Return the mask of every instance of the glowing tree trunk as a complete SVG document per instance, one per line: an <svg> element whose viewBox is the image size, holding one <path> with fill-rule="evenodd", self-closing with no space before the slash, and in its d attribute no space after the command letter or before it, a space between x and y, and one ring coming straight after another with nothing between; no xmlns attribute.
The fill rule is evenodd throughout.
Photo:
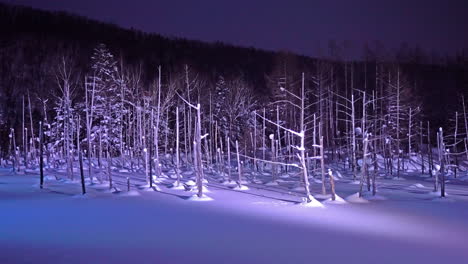
<svg viewBox="0 0 468 264"><path fill-rule="evenodd" d="M364 181L364 179L368 177L367 159L368 153L368 143L369 141L367 133L366 133L363 140L363 151L362 168L360 184L359 197L362 197L362 193Z"/></svg>
<svg viewBox="0 0 468 264"><path fill-rule="evenodd" d="M159 66L158 69L158 91L157 95L158 97L157 106L156 127L154 133L154 141L153 143L155 148L156 172L157 177L161 176L160 160L159 155L159 132L161 113L161 66Z"/></svg>
<svg viewBox="0 0 468 264"><path fill-rule="evenodd" d="M441 197L445 197L445 149L445 145L443 137L443 132L442 128L439 128L438 139L439 146L438 151L439 156L440 168L439 175L441 176L440 181L440 187L441 185L440 193Z"/></svg>
<svg viewBox="0 0 468 264"><path fill-rule="evenodd" d="M236 139L236 148L237 164L238 177L238 181L237 183L239 188L241 187L242 183L242 171L240 158L238 142Z"/></svg>
<svg viewBox="0 0 468 264"><path fill-rule="evenodd" d="M176 156L175 158L176 162L175 171L176 169L177 180L175 186L179 186L180 184L181 177L180 172L180 162L179 143L179 110L177 106L176 108L176 124L175 122L176 130L176 148L175 146L176 152Z"/></svg>
<svg viewBox="0 0 468 264"><path fill-rule="evenodd" d="M227 153L227 165L228 177L228 181L230 182L232 181L231 172L231 160L230 143L230 139L227 135L226 139Z"/></svg>

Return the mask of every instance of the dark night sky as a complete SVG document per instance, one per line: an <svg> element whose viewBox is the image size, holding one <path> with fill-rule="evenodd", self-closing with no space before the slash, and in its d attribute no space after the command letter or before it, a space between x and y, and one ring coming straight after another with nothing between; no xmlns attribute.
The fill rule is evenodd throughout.
<svg viewBox="0 0 468 264"><path fill-rule="evenodd" d="M452 55L464 48L468 48L468 0L395 0L391 1L369 0L306 0L302 1L274 0L265 1L245 0L230 1L216 0L171 0L167 1L155 0L3 0L7 2L51 10L63 10L123 26L166 35L208 41L221 41L233 44L275 50L281 49L307 55L319 56L325 53L329 40L346 41L351 43L348 53L354 57L360 55L365 42L381 41L387 49L395 50L403 41L412 46L418 45L429 52L435 51L439 53Z"/></svg>

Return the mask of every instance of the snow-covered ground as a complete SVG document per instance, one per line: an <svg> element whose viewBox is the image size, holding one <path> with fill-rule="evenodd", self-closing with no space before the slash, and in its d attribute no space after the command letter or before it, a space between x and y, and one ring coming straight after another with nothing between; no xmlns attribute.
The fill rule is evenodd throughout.
<svg viewBox="0 0 468 264"><path fill-rule="evenodd" d="M359 187L346 175L337 178L337 194L344 199L339 202L327 202L328 196L315 195L324 207L302 206L302 191L294 175L282 175L276 184L255 184L250 181L245 183L246 188L234 189L235 184L222 184L219 176L208 173L207 194L211 201L199 201L190 198L195 193L171 187L174 180L169 177L156 182L160 192L137 187L146 184L143 174L114 171L114 181L120 192L110 192L106 184L87 185L87 195L82 196L79 182L66 180L63 172L48 170L44 189L40 190L38 172L34 171L15 175L10 168L2 168L0 174L0 263L233 263L452 263L463 264L468 262L468 187L465 181L450 179L447 185L447 198L441 198L431 192L433 187L432 179L416 174L404 174L400 180L378 178L378 196L359 198L356 194ZM321 193L321 185L312 180L313 195ZM193 172L185 171L183 181L188 184ZM125 184L129 176L132 190L127 192ZM259 180L267 181L268 175L258 175Z"/></svg>

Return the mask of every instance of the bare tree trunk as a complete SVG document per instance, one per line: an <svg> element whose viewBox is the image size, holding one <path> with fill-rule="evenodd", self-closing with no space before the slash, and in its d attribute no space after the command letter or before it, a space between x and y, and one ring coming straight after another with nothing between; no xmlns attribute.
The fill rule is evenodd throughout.
<svg viewBox="0 0 468 264"><path fill-rule="evenodd" d="M367 177L367 160L368 142L368 136L366 132L363 142L363 152L362 167L361 178L360 182L360 186L359 197L362 197L362 193L363 185L365 177Z"/></svg>
<svg viewBox="0 0 468 264"><path fill-rule="evenodd" d="M333 173L332 173L331 169L328 169L328 173L330 178L331 192L331 197L332 201L335 201L336 199L335 185Z"/></svg>
<svg viewBox="0 0 468 264"><path fill-rule="evenodd" d="M24 160L23 160L25 168L27 167L27 143L26 145L27 137L27 128L25 128L25 108L24 95L22 98L22 134L23 154ZM26 136L25 134L26 132Z"/></svg>
<svg viewBox="0 0 468 264"><path fill-rule="evenodd" d="M373 152L374 158L374 170L372 180L372 195L375 196L376 194L376 177L378 172L378 168L377 151L377 141L374 140L374 154Z"/></svg>
<svg viewBox="0 0 468 264"><path fill-rule="evenodd" d="M85 181L84 177L83 164L82 152L80 150L79 152L79 160L80 172L81 180L82 192L83 196L86 192Z"/></svg>
<svg viewBox="0 0 468 264"><path fill-rule="evenodd" d="M281 133L280 128L281 127L277 126L277 130L278 142L278 151L281 152ZM277 104L277 110L276 108L277 116L277 124L280 124L280 116L279 111L279 107Z"/></svg>
<svg viewBox="0 0 468 264"><path fill-rule="evenodd" d="M188 108L187 117L187 126L188 130L187 131L187 135L188 141L191 141L192 139L191 128L192 130L192 112L191 108L193 108L194 107L190 107ZM185 76L187 95L187 99L189 103L191 99L190 96L190 85L188 71L188 65L185 65ZM186 144L188 148L188 152L192 152L190 150L191 144ZM196 149L192 150L195 151L195 150ZM196 162L194 161L193 161L194 163Z"/></svg>
<svg viewBox="0 0 468 264"><path fill-rule="evenodd" d="M420 145L419 149L421 157L421 173L424 174L425 170L424 161L423 144L423 125L421 120L420 123Z"/></svg>
<svg viewBox="0 0 468 264"><path fill-rule="evenodd" d="M93 183L92 171L91 148L92 150L91 139L91 132L92 120L94 105L95 80L95 78L93 78L93 82L91 96L91 101L89 102L88 88L88 84L85 78L85 92L86 114L86 122L87 144L87 148L88 170L88 177L90 178L90 182Z"/></svg>
<svg viewBox="0 0 468 264"><path fill-rule="evenodd" d="M190 144L188 139L187 136L187 130L191 128L188 127L187 114L185 108L186 108L184 104L183 114L184 120L184 147L185 159L186 165L189 161L188 148L189 143Z"/></svg>
<svg viewBox="0 0 468 264"><path fill-rule="evenodd" d="M109 145L107 148L107 171L109 183L109 189L112 189L113 187L112 175L111 170L111 166L112 164L110 155L109 150Z"/></svg>
<svg viewBox="0 0 468 264"><path fill-rule="evenodd" d="M352 139L352 158L351 158L353 174L353 180L356 180L357 167L356 162L356 136L355 117L355 107L354 94L351 94L351 108L352 110L351 115L351 119Z"/></svg>
<svg viewBox="0 0 468 264"><path fill-rule="evenodd" d="M16 138L14 128L11 128L11 135L13 148L14 162L13 166L14 172L19 172L20 168L20 162L19 151L19 147L17 147L16 142Z"/></svg>
<svg viewBox="0 0 468 264"><path fill-rule="evenodd" d="M301 101L300 132L301 147L300 148L300 160L302 168L302 171L305 188L307 202L311 202L312 200L309 183L308 174L308 168L305 155L306 150L305 149L305 123L304 125L305 117L305 77L303 72L302 74L301 97Z"/></svg>
<svg viewBox="0 0 468 264"><path fill-rule="evenodd" d="M33 124L32 113L31 98L30 100L29 90L28 93L28 97L29 115L30 119L31 135L31 144L30 151L32 156L31 158L36 161L37 161L36 159L35 142L34 129Z"/></svg>
<svg viewBox="0 0 468 264"><path fill-rule="evenodd" d="M148 145L149 149L148 148L149 164L149 183L150 188L153 188L153 174L152 169L153 163L153 159L152 155L153 155L152 151L153 145L151 144L151 140L148 141L150 141ZM151 138L151 134L150 132L149 138ZM155 165L158 166L158 164ZM150 130L151 132L151 129Z"/></svg>
<svg viewBox="0 0 468 264"><path fill-rule="evenodd" d="M443 132L442 128L439 128L439 135L438 133L439 139L439 155L440 163L441 189L441 197L445 197L445 152L445 146L443 136Z"/></svg>
<svg viewBox="0 0 468 264"><path fill-rule="evenodd" d="M430 136L430 128L429 121L427 121L427 130L428 148L428 170L432 179L433 176L433 163L432 148Z"/></svg>
<svg viewBox="0 0 468 264"><path fill-rule="evenodd" d="M230 139L227 135L226 139L227 151L227 162L228 180L230 182L232 181L231 172L231 160L230 143Z"/></svg>
<svg viewBox="0 0 468 264"><path fill-rule="evenodd" d="M457 155L458 155L457 151L457 147L458 125L458 112L455 112L455 122L453 146L453 153L455 160L454 173L454 177L457 178L458 159Z"/></svg>
<svg viewBox="0 0 468 264"><path fill-rule="evenodd" d="M400 158L401 154L400 147L400 71L398 68L397 77L397 100L396 127L397 132L396 136L397 150L397 176L399 179L400 173Z"/></svg>
<svg viewBox="0 0 468 264"><path fill-rule="evenodd" d="M254 127L253 144L252 142L253 146L252 152L253 150L253 155L254 161L253 159L254 172L256 172L258 171L257 161L256 159L257 141L257 123L256 110L254 110ZM255 173L254 174L254 180L255 178Z"/></svg>
<svg viewBox="0 0 468 264"><path fill-rule="evenodd" d="M200 104L197 104L197 129L196 133L197 138L196 143L197 160L198 174L197 180L198 192L198 196L200 199L203 195L203 173L202 158L201 141L202 137L201 132L201 108Z"/></svg>
<svg viewBox="0 0 468 264"><path fill-rule="evenodd" d="M164 150L164 154L167 155L168 149L168 137L169 129L168 131L169 127L169 109L167 109L166 112L166 118L165 133Z"/></svg>
<svg viewBox="0 0 468 264"><path fill-rule="evenodd" d="M274 134L272 134L270 135L271 145L272 161L275 162L276 162L276 160L275 153L276 155L275 147ZM271 165L272 181L276 181L276 167L275 163L272 163Z"/></svg>
<svg viewBox="0 0 468 264"><path fill-rule="evenodd" d="M238 182L237 183L239 188L241 187L242 183L242 171L240 158L239 151L238 141L236 139L236 147L237 163L238 178Z"/></svg>
<svg viewBox="0 0 468 264"><path fill-rule="evenodd" d="M159 130L161 114L161 66L159 66L158 69L158 97L157 108L156 127L154 133L154 141L155 151L156 169L156 173L157 177L161 177L161 172L159 164L160 164L159 151Z"/></svg>
<svg viewBox="0 0 468 264"><path fill-rule="evenodd" d="M179 109L180 108L176 107L176 124L175 122L176 130L176 165L175 167L177 179L175 186L179 186L180 184L181 177L180 172L180 162L179 143Z"/></svg>
<svg viewBox="0 0 468 264"><path fill-rule="evenodd" d="M100 127L98 134L99 132L99 143L98 148L99 146L98 153L98 164L99 168L102 168L102 161L101 163L102 157L102 132Z"/></svg>
<svg viewBox="0 0 468 264"><path fill-rule="evenodd" d="M266 159L266 115L265 111L266 112L265 108L263 108L263 120L262 137L263 141L262 144L262 158L265 162ZM264 161L263 163L263 169L261 170L265 169L265 163Z"/></svg>
<svg viewBox="0 0 468 264"><path fill-rule="evenodd" d="M326 195L325 180L325 174L324 157L324 147L323 136L320 136L320 159L321 165L322 183L322 194L325 195Z"/></svg>
<svg viewBox="0 0 468 264"><path fill-rule="evenodd" d="M148 155L148 151L145 147L143 150L145 157L144 155L145 161L145 177L148 185L150 184L149 179L151 176L149 174L149 169L148 165L149 160Z"/></svg>
<svg viewBox="0 0 468 264"><path fill-rule="evenodd" d="M43 131L42 122L39 122L39 147L40 155L39 159L40 175L40 187L42 190L44 182L43 161Z"/></svg>

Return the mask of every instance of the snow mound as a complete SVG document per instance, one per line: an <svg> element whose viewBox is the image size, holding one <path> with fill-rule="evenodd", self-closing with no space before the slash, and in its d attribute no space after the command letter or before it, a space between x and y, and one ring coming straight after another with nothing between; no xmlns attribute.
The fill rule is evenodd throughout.
<svg viewBox="0 0 468 264"><path fill-rule="evenodd" d="M229 187L229 185L233 186L237 184L233 181L226 180L221 183L224 185L228 185Z"/></svg>
<svg viewBox="0 0 468 264"><path fill-rule="evenodd" d="M350 184L357 185L361 184L360 183L360 181L356 180L352 181L351 180Z"/></svg>
<svg viewBox="0 0 468 264"><path fill-rule="evenodd" d="M198 192L198 187L196 186L189 186L188 190L186 187L187 192L188 191L193 192L195 193ZM205 186L202 186L202 190L204 193L208 193L212 192Z"/></svg>
<svg viewBox="0 0 468 264"><path fill-rule="evenodd" d="M314 208L324 208L324 205L317 200L313 197L310 197L311 201L309 202L307 202L305 201L299 204L300 206Z"/></svg>
<svg viewBox="0 0 468 264"><path fill-rule="evenodd" d="M440 190L436 191L434 191L427 193L431 196L441 197L440 196ZM449 196L449 193L445 192L445 196Z"/></svg>
<svg viewBox="0 0 468 264"><path fill-rule="evenodd" d="M419 183L415 184L414 184L409 187L411 188L427 188L425 186Z"/></svg>
<svg viewBox="0 0 468 264"><path fill-rule="evenodd" d="M249 184L250 182L246 180L241 180L240 183L243 184Z"/></svg>
<svg viewBox="0 0 468 264"><path fill-rule="evenodd" d="M202 197L197 197L199 196L195 194L188 198L188 200L193 201L199 201L201 202L212 201L214 200L210 197L205 195L200 196Z"/></svg>
<svg viewBox="0 0 468 264"><path fill-rule="evenodd" d="M349 203L344 200L344 199L337 195L335 195L335 200L332 200L331 196L329 199L328 199L322 202L325 204L345 204Z"/></svg>
<svg viewBox="0 0 468 264"><path fill-rule="evenodd" d="M234 190L245 191L250 189L248 187L244 185L239 185L241 186L237 186L232 189Z"/></svg>
<svg viewBox="0 0 468 264"><path fill-rule="evenodd" d="M138 191L134 190L129 190L131 191L123 192L116 192L116 195L126 197L131 197L140 196L140 193Z"/></svg>
<svg viewBox="0 0 468 264"><path fill-rule="evenodd" d="M363 197L368 200L371 201L371 200L378 201L382 201L387 200L387 198L379 195L373 195L369 193L370 194L363 194Z"/></svg>
<svg viewBox="0 0 468 264"><path fill-rule="evenodd" d="M196 182L192 180L188 180L190 181L185 182L185 185L192 186L196 185Z"/></svg>
<svg viewBox="0 0 468 264"><path fill-rule="evenodd" d="M347 197L346 198L347 201L353 203L368 203L369 201L361 197L359 197L359 193L354 193L356 194L353 194Z"/></svg>
<svg viewBox="0 0 468 264"><path fill-rule="evenodd" d="M262 184L263 182L261 180L257 179L253 179L252 182L256 184Z"/></svg>

